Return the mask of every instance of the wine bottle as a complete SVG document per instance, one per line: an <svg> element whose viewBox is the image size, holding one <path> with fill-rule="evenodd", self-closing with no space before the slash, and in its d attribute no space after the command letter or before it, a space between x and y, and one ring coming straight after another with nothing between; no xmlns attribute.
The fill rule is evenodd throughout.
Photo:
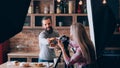
<svg viewBox="0 0 120 68"><path fill-rule="evenodd" d="M63 1L61 0L60 3L61 14L62 12L63 14Z"/></svg>
<svg viewBox="0 0 120 68"><path fill-rule="evenodd" d="M82 13L82 4L83 4L82 0L80 0L78 4L77 14L78 13Z"/></svg>
<svg viewBox="0 0 120 68"><path fill-rule="evenodd" d="M35 11L35 13L39 13L39 8L40 7L36 6Z"/></svg>
<svg viewBox="0 0 120 68"><path fill-rule="evenodd" d="M83 10L84 13L87 13L87 10L86 3L84 3Z"/></svg>
<svg viewBox="0 0 120 68"><path fill-rule="evenodd" d="M57 2L56 13L63 13L63 1L61 0L57 0Z"/></svg>
<svg viewBox="0 0 120 68"><path fill-rule="evenodd" d="M57 14L61 13L61 9L59 4L58 4L56 9L56 13L59 13Z"/></svg>
<svg viewBox="0 0 120 68"><path fill-rule="evenodd" d="M63 13L68 13L68 5L66 0L64 0L63 3Z"/></svg>

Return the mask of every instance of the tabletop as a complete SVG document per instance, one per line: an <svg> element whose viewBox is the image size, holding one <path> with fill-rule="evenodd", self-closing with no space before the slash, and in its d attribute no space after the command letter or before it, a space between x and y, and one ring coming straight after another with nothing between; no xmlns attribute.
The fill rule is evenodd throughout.
<svg viewBox="0 0 120 68"><path fill-rule="evenodd" d="M0 68L53 68L54 66L54 64L52 63L44 62L44 63L30 62L21 62L17 63L13 61L9 61L0 65ZM63 63L59 63L57 67L57 68L61 67L60 68L62 67L63 68L64 64L63 66ZM25 63L29 63L29 65L24 65L26 66L22 65ZM42 65L43 66L40 65L41 63Z"/></svg>

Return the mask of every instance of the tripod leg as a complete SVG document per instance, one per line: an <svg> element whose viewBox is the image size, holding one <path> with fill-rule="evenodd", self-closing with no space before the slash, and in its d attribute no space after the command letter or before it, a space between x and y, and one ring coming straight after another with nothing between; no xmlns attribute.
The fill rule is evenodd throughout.
<svg viewBox="0 0 120 68"><path fill-rule="evenodd" d="M62 55L62 52L61 52L56 63L55 64L54 68L56 68L58 64L58 62L59 62Z"/></svg>

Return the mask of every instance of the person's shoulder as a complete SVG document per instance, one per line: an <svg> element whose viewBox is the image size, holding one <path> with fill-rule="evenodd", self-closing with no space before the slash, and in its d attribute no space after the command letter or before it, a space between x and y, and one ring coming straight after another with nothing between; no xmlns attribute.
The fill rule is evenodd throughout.
<svg viewBox="0 0 120 68"><path fill-rule="evenodd" d="M43 31L41 31L39 35L47 34L46 33L44 29Z"/></svg>
<svg viewBox="0 0 120 68"><path fill-rule="evenodd" d="M44 30L39 33L45 33L45 30Z"/></svg>

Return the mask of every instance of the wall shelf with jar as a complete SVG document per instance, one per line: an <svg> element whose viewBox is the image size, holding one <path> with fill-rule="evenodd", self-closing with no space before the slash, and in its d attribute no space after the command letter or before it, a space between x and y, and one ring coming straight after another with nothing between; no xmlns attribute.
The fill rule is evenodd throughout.
<svg viewBox="0 0 120 68"><path fill-rule="evenodd" d="M85 0L31 0L31 3L28 11L28 15L26 17L24 28L28 28L29 29L33 28L42 29L42 22L41 24L42 17L46 16L50 16L52 18L53 26L54 28L59 29L69 29L69 26L73 23L79 22L81 23L86 22L83 24L88 23L86 18L87 18L86 4Z"/></svg>
<svg viewBox="0 0 120 68"><path fill-rule="evenodd" d="M27 15L25 19L24 27L22 28L28 29L32 28L32 15L31 14L27 14Z"/></svg>

